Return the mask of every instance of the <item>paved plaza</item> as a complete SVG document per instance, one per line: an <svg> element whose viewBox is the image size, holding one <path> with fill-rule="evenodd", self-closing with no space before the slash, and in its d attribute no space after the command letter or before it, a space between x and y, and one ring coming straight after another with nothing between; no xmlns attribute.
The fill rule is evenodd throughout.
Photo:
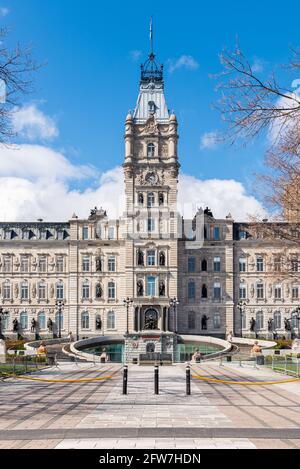
<svg viewBox="0 0 300 469"><path fill-rule="evenodd" d="M164 366L160 368L160 395L154 395L153 366L129 366L128 396L122 396L122 366L114 364L98 365L81 363L77 365L61 363L58 368L48 369L32 376L51 379L78 379L111 376L108 380L76 383L55 383L10 379L0 382L0 448L194 448L300 448L300 382L263 386L246 386L221 384L192 379L192 396L185 396L185 365ZM289 379L264 368L240 367L229 363L221 367L217 362L191 366L193 374L227 380L242 381L269 381Z"/></svg>

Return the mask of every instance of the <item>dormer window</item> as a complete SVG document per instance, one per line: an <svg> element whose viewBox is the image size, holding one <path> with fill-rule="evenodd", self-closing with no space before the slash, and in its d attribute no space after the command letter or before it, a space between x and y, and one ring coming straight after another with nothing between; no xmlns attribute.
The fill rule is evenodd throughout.
<svg viewBox="0 0 300 469"><path fill-rule="evenodd" d="M64 230L58 230L57 233L57 239L59 240L63 240L64 238Z"/></svg>
<svg viewBox="0 0 300 469"><path fill-rule="evenodd" d="M148 104L148 110L149 114L155 114L156 110L156 106L154 102L155 101L149 101Z"/></svg>
<svg viewBox="0 0 300 469"><path fill-rule="evenodd" d="M23 239L25 240L29 240L30 238L30 231L28 230L23 230Z"/></svg>
<svg viewBox="0 0 300 469"><path fill-rule="evenodd" d="M149 143L147 146L147 157L149 157L150 158L155 156L155 147L154 143Z"/></svg>

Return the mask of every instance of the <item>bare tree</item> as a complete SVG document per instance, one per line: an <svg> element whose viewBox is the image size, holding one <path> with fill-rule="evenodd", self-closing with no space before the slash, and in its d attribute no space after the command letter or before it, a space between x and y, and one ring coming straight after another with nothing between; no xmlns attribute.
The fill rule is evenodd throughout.
<svg viewBox="0 0 300 469"><path fill-rule="evenodd" d="M39 66L32 58L32 47L22 47L18 44L15 48L9 49L5 44L5 40L8 34L8 29L0 29L0 81L1 91L0 114L0 143L5 143L9 142L11 137L15 135L11 120L12 113L15 107L20 105L20 99L22 95L32 92L33 88L33 72L37 70Z"/></svg>
<svg viewBox="0 0 300 469"><path fill-rule="evenodd" d="M300 189L298 189L300 181L300 96L294 91L279 84L274 72L269 78L262 79L237 45L233 53L226 50L222 52L220 59L223 66L223 72L218 75L219 79L218 89L222 92L222 97L217 106L221 113L223 119L227 125L226 138L231 144L241 140L246 143L263 134L268 137L270 144L265 156L265 163L266 169L264 173L256 175L256 183L255 187L258 194L264 198L266 207L275 212L274 225L265 225L264 237L267 229L273 237L275 233L280 237L294 239L294 235L299 241L299 234L287 235L287 225L281 222L285 219L293 222L300 221ZM292 49L292 57L285 68L294 71L300 70L300 52ZM281 233L277 231L281 225Z"/></svg>

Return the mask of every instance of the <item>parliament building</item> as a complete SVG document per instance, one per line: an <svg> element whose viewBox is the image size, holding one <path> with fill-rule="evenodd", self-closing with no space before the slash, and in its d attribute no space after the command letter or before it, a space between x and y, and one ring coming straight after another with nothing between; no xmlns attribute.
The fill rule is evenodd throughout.
<svg viewBox="0 0 300 469"><path fill-rule="evenodd" d="M121 335L148 328L194 335L208 335L222 338L231 332L235 335L267 337L297 335L299 327L298 311L299 299L299 246L281 237L260 236L256 225L249 223L236 223L230 214L217 220L209 208L199 209L192 221L183 219L177 210L177 189L180 166L177 149L178 137L178 124L176 115L168 110L164 90L163 71L152 51L141 69L140 89L135 110L128 113L125 122L125 151L123 164L126 199L126 208L122 217L112 220L103 208L87 210L87 218L81 220L75 215L67 222L0 222L0 291L3 315L1 325L4 336L13 338L19 336L27 338L65 336L71 331L77 339L101 335ZM287 222L281 225L292 229L294 225ZM262 224L268 226L266 219Z"/></svg>

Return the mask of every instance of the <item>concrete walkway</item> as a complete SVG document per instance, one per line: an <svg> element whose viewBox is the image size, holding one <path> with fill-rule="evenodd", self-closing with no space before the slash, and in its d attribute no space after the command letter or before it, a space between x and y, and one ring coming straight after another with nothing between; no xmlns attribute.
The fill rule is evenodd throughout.
<svg viewBox="0 0 300 469"><path fill-rule="evenodd" d="M112 380L83 383L42 383L37 381L7 380L0 384L0 448L196 448L300 448L300 382L279 385L254 387L209 383L194 379L192 383L192 396L185 396L185 369L184 365L166 366L160 368L160 395L154 395L153 367L129 366L128 396L122 396L121 366L117 365L63 364L58 368L45 371L37 376L65 379L113 375ZM286 379L286 377L265 369L242 368L230 364L220 367L216 362L193 366L193 373L222 379L256 381Z"/></svg>

